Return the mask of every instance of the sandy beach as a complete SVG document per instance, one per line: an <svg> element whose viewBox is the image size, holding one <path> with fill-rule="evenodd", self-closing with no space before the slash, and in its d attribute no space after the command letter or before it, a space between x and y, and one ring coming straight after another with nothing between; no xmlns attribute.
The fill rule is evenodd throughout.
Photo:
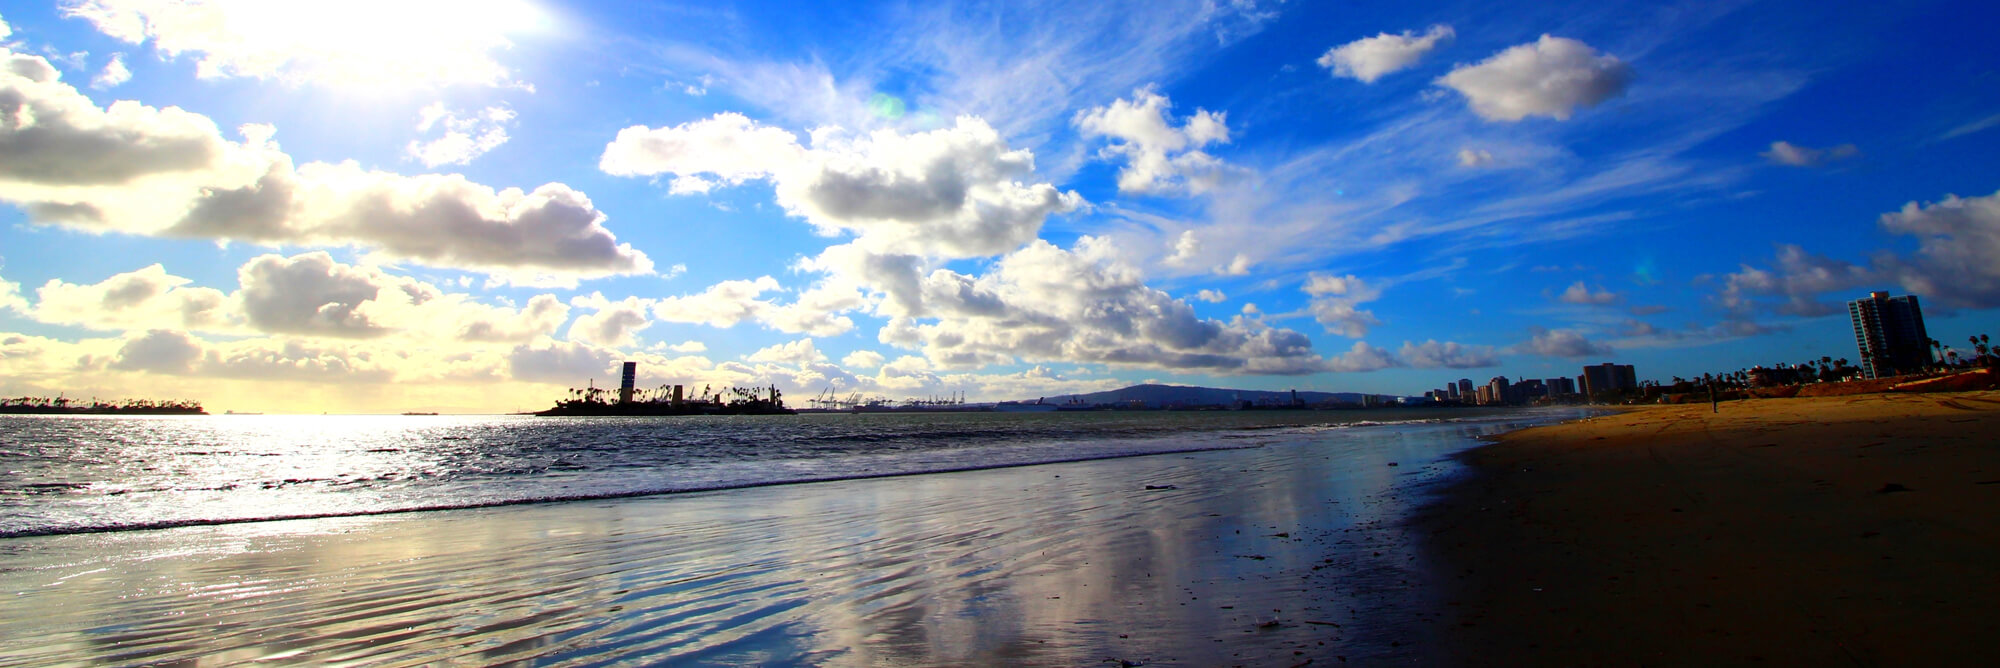
<svg viewBox="0 0 2000 668"><path fill-rule="evenodd" d="M1989 665L2000 646L2000 392L1897 394L1746 401L1642 408L1588 421L1525 430L1463 455L1475 474L1452 487L1421 521L1437 571L1451 577L1447 624L1451 656L1462 664L1573 665Z"/></svg>

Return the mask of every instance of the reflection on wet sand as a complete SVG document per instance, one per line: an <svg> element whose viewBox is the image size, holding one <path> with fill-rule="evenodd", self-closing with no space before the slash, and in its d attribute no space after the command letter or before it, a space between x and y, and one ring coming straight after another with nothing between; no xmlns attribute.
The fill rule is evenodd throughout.
<svg viewBox="0 0 2000 668"><path fill-rule="evenodd" d="M1271 443L1262 448L600 502L20 539L1 542L0 584L12 599L0 617L0 664L231 662L272 660L399 665L426 663L598 663L646 656L693 664L1095 664L1110 659L1203 665L1427 658L1432 584L1400 523L1444 464L1431 463L1489 426L1439 424L1349 431L1310 442Z"/></svg>

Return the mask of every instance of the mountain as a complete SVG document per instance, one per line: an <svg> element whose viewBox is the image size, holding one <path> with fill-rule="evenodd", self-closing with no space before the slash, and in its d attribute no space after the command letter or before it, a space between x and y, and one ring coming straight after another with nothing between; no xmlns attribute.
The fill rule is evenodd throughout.
<svg viewBox="0 0 2000 668"><path fill-rule="evenodd" d="M1091 393L1042 397L1042 403L1070 404L1077 403L1086 405L1143 403L1146 407L1183 406L1228 406L1239 400L1261 405L1290 405L1293 394L1288 391L1267 391L1150 384L1143 384L1109 391ZM1338 393L1299 391L1296 398L1308 405L1327 403L1360 404L1366 394L1343 392ZM1026 399L1030 404L1036 399Z"/></svg>

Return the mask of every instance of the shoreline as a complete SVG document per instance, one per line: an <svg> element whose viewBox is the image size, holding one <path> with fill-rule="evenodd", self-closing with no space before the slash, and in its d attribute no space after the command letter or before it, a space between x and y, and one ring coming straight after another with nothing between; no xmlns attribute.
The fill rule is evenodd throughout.
<svg viewBox="0 0 2000 668"><path fill-rule="evenodd" d="M1941 394L1891 394L1725 402L1718 413L1701 404L1638 407L1593 419L1519 430L1458 454L1467 475L1445 486L1413 520L1435 572L1447 576L1446 652L1455 662L1560 665L1744 663L1915 665L1981 662L2000 646L2000 494L2000 391Z"/></svg>
<svg viewBox="0 0 2000 668"><path fill-rule="evenodd" d="M15 603L0 612L0 663L96 662L165 663L197 658L374 663L604 663L644 658L696 665L1092 665L1109 661L1163 665L1252 665L1434 663L1439 659L1440 577L1425 568L1420 542L1404 522L1429 491L1457 475L1446 455L1472 446L1473 439L1546 418L1532 415L1478 422L1428 422L1314 434L1249 435L1244 448L608 500L10 539L0 587Z"/></svg>

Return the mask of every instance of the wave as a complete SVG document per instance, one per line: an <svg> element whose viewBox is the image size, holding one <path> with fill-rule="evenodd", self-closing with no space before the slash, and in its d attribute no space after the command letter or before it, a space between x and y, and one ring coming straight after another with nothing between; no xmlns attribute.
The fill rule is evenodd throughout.
<svg viewBox="0 0 2000 668"><path fill-rule="evenodd" d="M1215 444L1211 445L1138 452L1107 453L1026 461L937 467L925 469L782 478L648 489L531 496L455 503L442 503L318 513L296 513L224 518L189 518L151 521L0 529L0 539L155 530L263 522L376 516L426 512L466 510L540 504L599 501L817 483L864 480L1012 468L1086 461L1259 448L1262 444L1242 445Z"/></svg>

